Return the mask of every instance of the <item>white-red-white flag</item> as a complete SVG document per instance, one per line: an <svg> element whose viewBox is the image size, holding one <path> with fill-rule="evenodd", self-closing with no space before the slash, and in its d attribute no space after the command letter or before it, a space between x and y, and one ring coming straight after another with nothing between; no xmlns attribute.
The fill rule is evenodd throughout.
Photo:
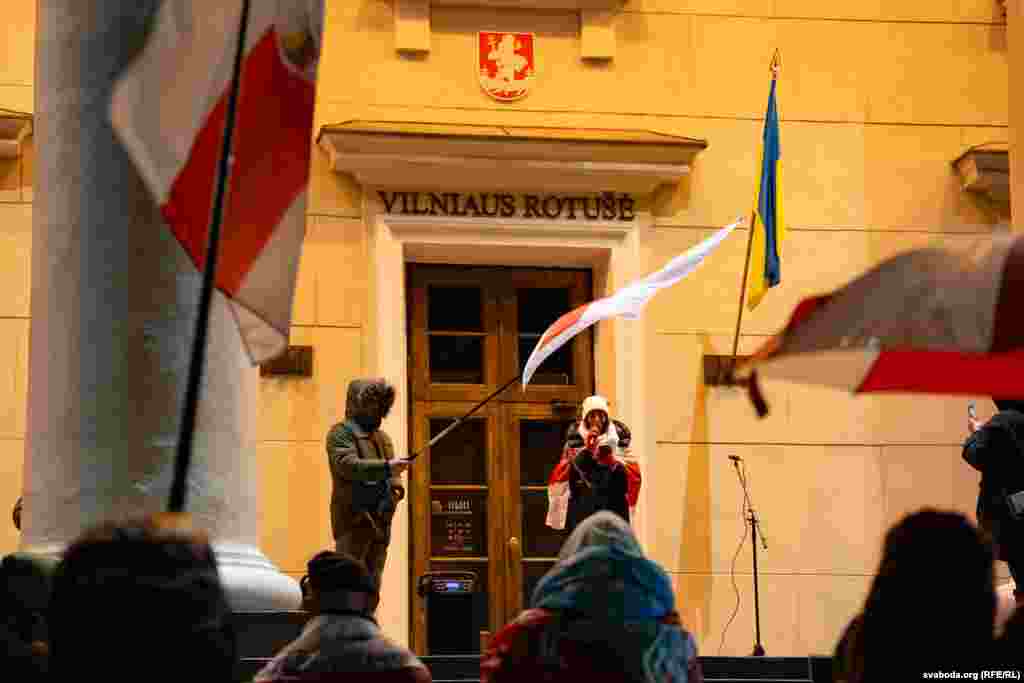
<svg viewBox="0 0 1024 683"><path fill-rule="evenodd" d="M215 284L231 303L247 353L255 364L277 355L287 344L297 269L305 227L305 198L311 154L316 72L319 60L323 21L323 0L251 0L233 139L229 189L225 201ZM241 15L242 1L167 0L160 6L142 51L115 83L110 110L112 124L153 194L169 227L198 269L203 268Z"/></svg>
<svg viewBox="0 0 1024 683"><path fill-rule="evenodd" d="M723 228L686 252L674 258L661 269L620 289L610 296L584 304L562 316L546 329L524 366L521 385L526 386L541 363L576 335L601 320L616 316L631 319L638 318L644 306L660 290L674 285L695 270L704 260L744 219L740 219L732 224Z"/></svg>
<svg viewBox="0 0 1024 683"><path fill-rule="evenodd" d="M968 246L925 247L907 251L885 260L834 292L805 299L796 307L787 326L740 365L740 371L755 389L759 378L766 377L844 389L856 394L886 392L984 396L1012 399L1024 397L1024 319L1019 310L1024 297L1024 237L1010 233L987 236Z"/></svg>

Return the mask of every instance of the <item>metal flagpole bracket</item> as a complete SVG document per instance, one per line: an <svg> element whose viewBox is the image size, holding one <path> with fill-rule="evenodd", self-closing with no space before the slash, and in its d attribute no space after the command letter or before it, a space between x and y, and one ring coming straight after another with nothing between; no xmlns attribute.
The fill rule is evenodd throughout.
<svg viewBox="0 0 1024 683"><path fill-rule="evenodd" d="M756 371L742 377L737 377L735 372L736 368L752 357L750 356L704 354L703 359L703 380L705 386L726 387L735 387L742 388L746 391L759 418L765 418L769 413L769 409L762 393L759 380Z"/></svg>
<svg viewBox="0 0 1024 683"><path fill-rule="evenodd" d="M735 356L731 354L703 354L703 381L705 386L746 386L745 382L736 378L734 372L737 365L750 357L748 356Z"/></svg>

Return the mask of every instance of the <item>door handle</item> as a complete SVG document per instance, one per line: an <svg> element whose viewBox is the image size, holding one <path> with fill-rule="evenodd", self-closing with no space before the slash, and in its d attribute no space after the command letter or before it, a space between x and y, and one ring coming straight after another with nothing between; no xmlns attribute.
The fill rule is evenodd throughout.
<svg viewBox="0 0 1024 683"><path fill-rule="evenodd" d="M521 562L522 557L520 543L519 539L514 536L509 538L507 544L510 555L510 558L515 565Z"/></svg>

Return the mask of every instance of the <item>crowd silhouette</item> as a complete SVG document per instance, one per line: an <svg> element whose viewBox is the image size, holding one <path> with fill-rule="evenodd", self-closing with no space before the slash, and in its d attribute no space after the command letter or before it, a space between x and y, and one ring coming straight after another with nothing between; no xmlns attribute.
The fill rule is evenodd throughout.
<svg viewBox="0 0 1024 683"><path fill-rule="evenodd" d="M95 527L73 543L58 562L15 552L2 561L3 636L10 680L179 680L239 681L237 636L211 547L202 535L165 528L151 518ZM555 566L538 582L527 609L494 635L481 657L480 676L483 683L577 678L593 682L700 683L703 679L695 636L681 623L670 578L659 565L646 557L629 524L616 514L603 510L583 520L564 543ZM920 680L926 672L1021 670L1024 666L1024 610L1014 610L1003 625L997 619L993 548L987 534L958 512L924 508L906 516L889 529L883 544L881 561L862 608L845 629L832 657L835 683ZM432 675L420 659L384 634L374 617L379 600L378 585L363 563L342 553L323 551L309 560L303 607L311 616L300 636L269 661L253 680L264 683L364 680L427 683Z"/></svg>
<svg viewBox="0 0 1024 683"><path fill-rule="evenodd" d="M240 681L238 635L209 540L159 516L100 525L85 532L68 547L59 560L23 553L10 554L0 562L0 633L6 654L4 680L31 681L110 680ZM832 655L834 683L924 680L929 673L1020 672L1024 667L1024 615L1022 593L996 589L995 560L1007 561L1015 580L1020 574L1022 518L1015 516L1013 493L1024 486L1024 415L1019 404L1005 404L984 426L972 419L962 458L982 474L978 505L978 525L961 513L928 507L912 512L893 525L885 535L880 562L862 606L843 631ZM526 609L491 638L480 658L481 683L578 679L594 683L701 683L703 679L696 638L681 621L671 578L656 562L648 559L624 515L601 509L580 520L563 544L556 563L537 584ZM401 683L429 683L432 673L417 656L385 635L375 616L380 597L379 574L351 555L326 549L309 560L302 607L309 617L300 635L269 660L255 676L256 683L325 683L358 680ZM13 522L20 529L21 500L14 507Z"/></svg>

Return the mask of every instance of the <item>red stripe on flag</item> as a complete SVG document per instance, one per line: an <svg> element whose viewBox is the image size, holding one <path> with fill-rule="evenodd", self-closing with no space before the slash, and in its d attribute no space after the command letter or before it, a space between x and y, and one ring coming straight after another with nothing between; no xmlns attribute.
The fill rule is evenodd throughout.
<svg viewBox="0 0 1024 683"><path fill-rule="evenodd" d="M565 314L555 321L547 330L539 343L537 349L542 347L561 334L579 321L586 309L591 304L587 303Z"/></svg>
<svg viewBox="0 0 1024 683"><path fill-rule="evenodd" d="M639 465L633 462L627 462L625 466L627 477L627 502L630 507L636 506L642 482L642 477Z"/></svg>
<svg viewBox="0 0 1024 683"><path fill-rule="evenodd" d="M567 459L562 459L553 470L549 478L549 486L557 483L568 482L570 477L571 465L570 461Z"/></svg>
<svg viewBox="0 0 1024 683"><path fill-rule="evenodd" d="M813 313L821 308L831 300L832 294L805 299L800 302L794 311L786 328L788 330L793 328L810 318Z"/></svg>
<svg viewBox="0 0 1024 683"><path fill-rule="evenodd" d="M783 330L766 341L751 355L751 360L763 360L772 355L781 348L787 333L809 318L813 313L821 308L831 300L832 294L804 299L797 306Z"/></svg>
<svg viewBox="0 0 1024 683"><path fill-rule="evenodd" d="M271 29L255 45L244 60L233 143L233 163L230 173L230 189L226 201L216 279L216 286L230 295L236 295L242 282L288 208L305 188L308 180L315 94L315 86L290 68L281 58L276 30ZM213 194L227 110L228 93L224 92L194 141L188 160L176 178L162 212L173 232L199 270L204 266Z"/></svg>
<svg viewBox="0 0 1024 683"><path fill-rule="evenodd" d="M865 393L891 391L895 392L982 395L1001 397L1024 397L1024 350L1002 353L974 353L908 350L884 350L879 356L855 393Z"/></svg>

